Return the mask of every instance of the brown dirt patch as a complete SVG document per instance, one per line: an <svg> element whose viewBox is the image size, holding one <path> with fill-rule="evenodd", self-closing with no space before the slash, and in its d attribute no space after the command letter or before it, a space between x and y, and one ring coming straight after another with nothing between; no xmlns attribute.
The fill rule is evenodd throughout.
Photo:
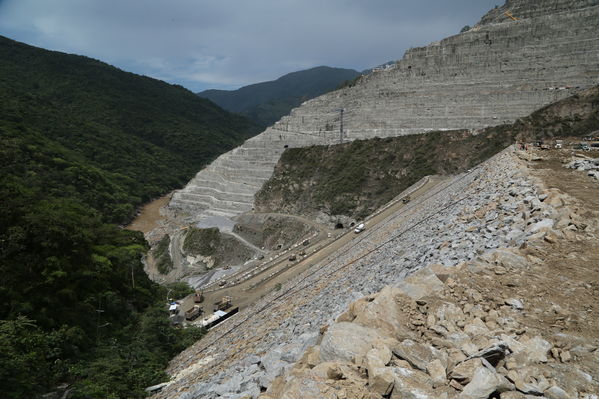
<svg viewBox="0 0 599 399"><path fill-rule="evenodd" d="M160 214L159 209L169 203L172 193L166 195L148 203L142 207L138 216L128 225L125 228L129 230L140 231L145 234L158 227L158 222L164 218Z"/></svg>

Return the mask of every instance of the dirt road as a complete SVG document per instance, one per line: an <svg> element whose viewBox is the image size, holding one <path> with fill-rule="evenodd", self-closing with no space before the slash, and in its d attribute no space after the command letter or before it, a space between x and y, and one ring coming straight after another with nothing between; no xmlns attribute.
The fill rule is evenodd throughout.
<svg viewBox="0 0 599 399"><path fill-rule="evenodd" d="M209 315L212 311L212 304L225 296L232 297L233 304L241 310L249 306L272 290L276 290L285 282L305 271L314 265L324 260L345 245L354 240L357 242L361 240L368 234L368 230L392 216L406 205L400 201L396 201L366 220L366 231L361 234L355 234L352 229L337 237L327 238L326 243L315 244L321 248L299 262L293 263L288 261L289 252L272 261L272 266L263 272L235 285L205 293L204 310ZM412 199L416 199L424 195L446 178L439 176L430 176L424 185L411 193ZM184 311L193 306L193 300L191 296L184 300L181 307ZM306 250L310 253L311 247Z"/></svg>

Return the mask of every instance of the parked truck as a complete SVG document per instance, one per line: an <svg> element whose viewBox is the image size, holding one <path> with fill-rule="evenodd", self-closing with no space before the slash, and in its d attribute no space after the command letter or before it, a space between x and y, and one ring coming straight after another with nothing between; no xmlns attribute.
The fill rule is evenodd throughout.
<svg viewBox="0 0 599 399"><path fill-rule="evenodd" d="M239 309L238 306L227 311L218 310L212 315L208 317L201 320L200 325L206 329L209 329L220 323L224 321L230 317L238 313Z"/></svg>
<svg viewBox="0 0 599 399"><path fill-rule="evenodd" d="M223 296L222 299L214 303L215 307L214 306L214 311L223 311L231 307L232 305L232 300L230 296Z"/></svg>
<svg viewBox="0 0 599 399"><path fill-rule="evenodd" d="M185 316L186 320L191 321L195 319L202 314L202 308L198 305L194 305L194 306L185 312Z"/></svg>
<svg viewBox="0 0 599 399"><path fill-rule="evenodd" d="M194 303L199 303L203 302L203 294L201 290L196 290L195 294L194 295Z"/></svg>

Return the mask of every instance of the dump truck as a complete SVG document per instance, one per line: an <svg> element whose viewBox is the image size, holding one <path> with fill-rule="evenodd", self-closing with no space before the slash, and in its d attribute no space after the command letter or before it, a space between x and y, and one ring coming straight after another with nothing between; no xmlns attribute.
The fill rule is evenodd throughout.
<svg viewBox="0 0 599 399"><path fill-rule="evenodd" d="M185 316L186 320L191 321L195 319L199 316L200 316L202 312L202 308L198 305L194 305L194 306L185 312Z"/></svg>
<svg viewBox="0 0 599 399"><path fill-rule="evenodd" d="M194 303L199 303L203 302L203 294L201 290L196 290L195 294L194 295Z"/></svg>
<svg viewBox="0 0 599 399"><path fill-rule="evenodd" d="M232 300L230 296L223 296L222 299L214 303L215 306L214 309L215 312L220 310L223 311L231 307L232 306L231 301L232 303Z"/></svg>

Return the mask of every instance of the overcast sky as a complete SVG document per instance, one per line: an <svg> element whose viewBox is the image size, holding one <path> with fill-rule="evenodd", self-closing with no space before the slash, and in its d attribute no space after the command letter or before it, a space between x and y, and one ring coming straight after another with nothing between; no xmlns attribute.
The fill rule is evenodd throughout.
<svg viewBox="0 0 599 399"><path fill-rule="evenodd" d="M208 88L232 89L248 84L275 79L283 74L316 66L325 65L361 70L400 58L409 47L421 46L456 33L465 25L474 25L484 13L496 5L503 5L502 0L159 0L0 0L0 34L39 47L84 55L104 61L125 70L180 84L196 92Z"/></svg>

